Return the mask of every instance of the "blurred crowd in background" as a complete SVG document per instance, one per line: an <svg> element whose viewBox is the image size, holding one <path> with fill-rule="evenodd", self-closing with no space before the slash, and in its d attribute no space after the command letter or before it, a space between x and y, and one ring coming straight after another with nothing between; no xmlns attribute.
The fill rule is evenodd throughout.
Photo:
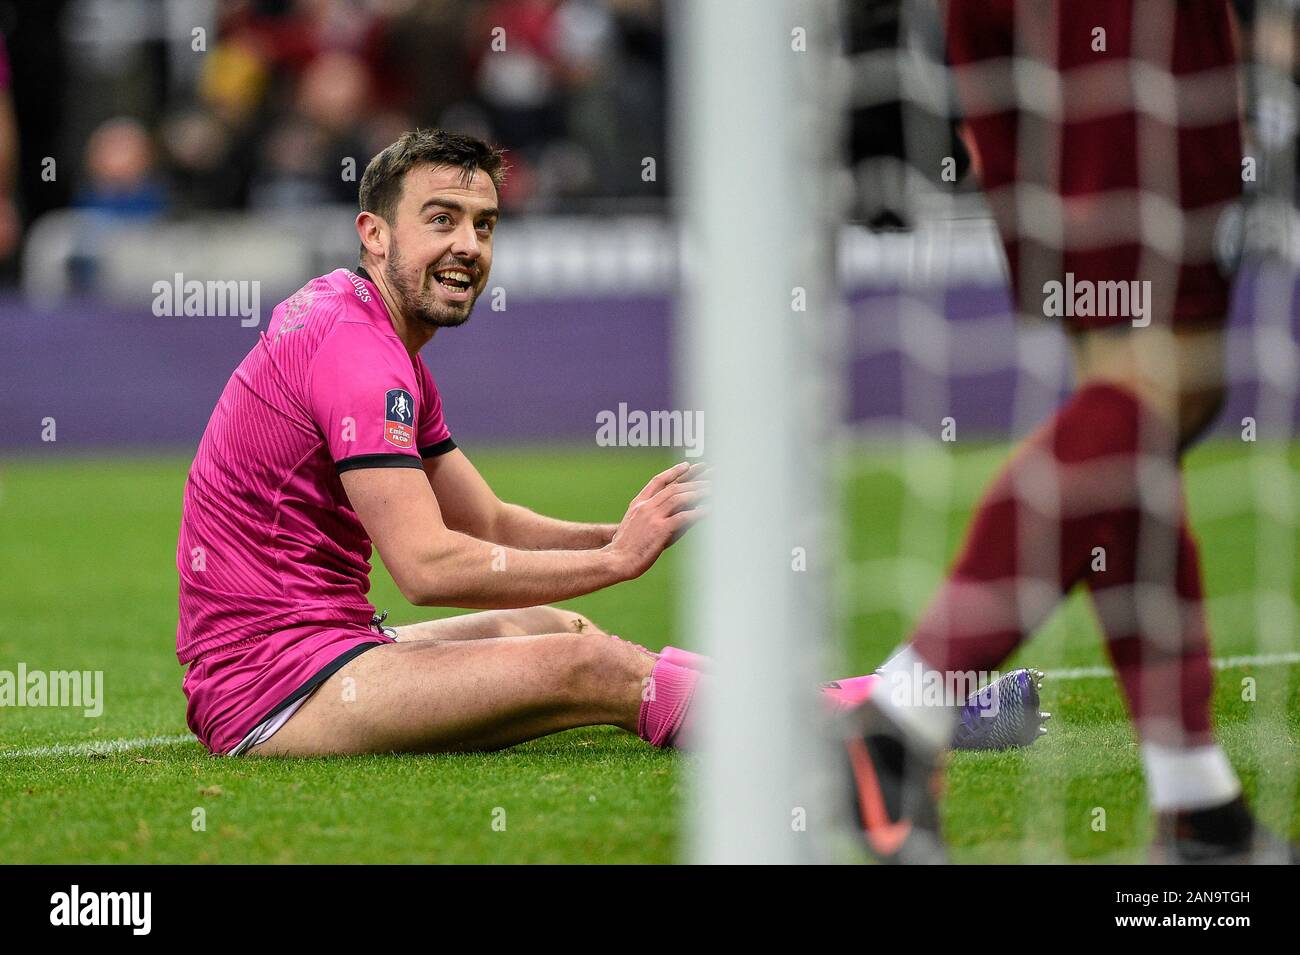
<svg viewBox="0 0 1300 955"><path fill-rule="evenodd" d="M136 221L208 210L267 210L356 201L358 181L369 158L410 127L439 125L478 135L508 148L511 170L502 205L524 211L572 210L617 198L620 208L655 202L664 193L665 55L662 0L0 0L0 32L7 49L0 75L6 102L0 106L0 179L5 185L0 212L0 259L13 260L22 226L49 209L74 206ZM643 176L643 158L657 157L653 176Z"/></svg>
<svg viewBox="0 0 1300 955"><path fill-rule="evenodd" d="M408 127L439 125L479 135L508 148L512 174L501 198L506 208L523 212L657 211L666 192L666 0L0 0L0 187L0 281L13 281L25 229L48 210L69 207L96 210L113 219L139 221L217 210L282 210L356 200L357 181L368 159ZM901 115L895 103L849 110L845 155L860 180L853 218L887 228L909 224L889 162L904 155ZM1234 0L1242 21L1243 58L1296 63L1296 14L1264 0ZM846 5L844 48L852 55L898 44L900 0L856 0ZM1295 142L1296 100L1287 102L1256 103L1248 120L1248 145ZM942 47L936 20L930 27L932 45ZM646 175L645 158L656 158L653 175Z"/></svg>

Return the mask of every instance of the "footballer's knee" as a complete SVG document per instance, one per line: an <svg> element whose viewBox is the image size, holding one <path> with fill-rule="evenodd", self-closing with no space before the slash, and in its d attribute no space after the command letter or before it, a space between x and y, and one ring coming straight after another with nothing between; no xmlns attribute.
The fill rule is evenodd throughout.
<svg viewBox="0 0 1300 955"><path fill-rule="evenodd" d="M606 633L584 615L574 611L546 605L520 609L514 620L530 634L569 633L584 635L602 635Z"/></svg>
<svg viewBox="0 0 1300 955"><path fill-rule="evenodd" d="M618 726L636 733L636 721L642 694L655 662L650 657L621 641L573 641L565 650L564 694L572 704L584 710L591 721Z"/></svg>
<svg viewBox="0 0 1300 955"><path fill-rule="evenodd" d="M649 667L649 659L616 640L583 640L566 647L564 655L566 689L573 700L585 702L603 700L624 695L628 689L638 687L644 675L641 670Z"/></svg>
<svg viewBox="0 0 1300 955"><path fill-rule="evenodd" d="M1107 383L1123 387L1138 397L1146 410L1175 432L1179 452L1199 437L1214 422L1224 403L1224 361L1222 331L1216 327L1165 330L1152 328L1139 333L1121 329L1104 329L1076 334L1072 340L1077 374L1080 383Z"/></svg>

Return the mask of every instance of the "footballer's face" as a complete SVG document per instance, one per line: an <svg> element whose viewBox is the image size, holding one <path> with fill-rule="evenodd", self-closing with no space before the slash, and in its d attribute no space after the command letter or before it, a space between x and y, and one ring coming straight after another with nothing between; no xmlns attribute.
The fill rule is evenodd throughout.
<svg viewBox="0 0 1300 955"><path fill-rule="evenodd" d="M413 167L405 176L401 197L392 223L384 273L403 313L433 327L455 327L465 322L486 284L491 265L493 232L498 218L498 200L495 185L486 173L477 169L469 180L461 168L426 166Z"/></svg>

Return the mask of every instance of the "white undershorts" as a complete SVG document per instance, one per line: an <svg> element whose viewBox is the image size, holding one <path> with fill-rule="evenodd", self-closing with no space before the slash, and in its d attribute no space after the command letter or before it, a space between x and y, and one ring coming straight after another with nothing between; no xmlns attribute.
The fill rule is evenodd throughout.
<svg viewBox="0 0 1300 955"><path fill-rule="evenodd" d="M264 742L272 737L290 719L312 694L309 693L259 724L234 747L228 755L237 756L254 746Z"/></svg>
<svg viewBox="0 0 1300 955"><path fill-rule="evenodd" d="M268 740L281 729L305 702L317 691L314 687L311 691L254 727L227 755L232 756L241 755L249 749ZM376 629L397 641L397 632L394 628L376 626Z"/></svg>

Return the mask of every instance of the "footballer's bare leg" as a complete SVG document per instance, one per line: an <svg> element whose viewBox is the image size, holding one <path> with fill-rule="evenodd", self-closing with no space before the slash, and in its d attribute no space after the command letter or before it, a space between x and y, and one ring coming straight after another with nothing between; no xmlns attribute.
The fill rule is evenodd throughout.
<svg viewBox="0 0 1300 955"><path fill-rule="evenodd" d="M1182 452L1210 427L1225 401L1223 331L1211 322L1207 327L1166 329L1153 326L1135 332L1124 327L1099 329L1075 334L1072 341L1076 374L1080 387L1089 383L1111 383L1130 390L1142 399L1146 408L1177 429L1177 451Z"/></svg>
<svg viewBox="0 0 1300 955"><path fill-rule="evenodd" d="M485 611L467 614L395 628L398 641L408 643L422 641L452 641L567 633L579 636L622 639L600 627L581 613L547 605L525 608ZM701 659L698 655L672 648L665 648L671 659L699 669ZM643 654L653 659L657 654L641 645L626 641Z"/></svg>
<svg viewBox="0 0 1300 955"><path fill-rule="evenodd" d="M494 750L567 729L593 725L615 725L636 733L644 689L656 662L628 644L614 640L575 640L571 633L387 644L361 654L328 679L271 739L248 751L259 756L300 756L402 752L421 753Z"/></svg>
<svg viewBox="0 0 1300 955"><path fill-rule="evenodd" d="M525 608L482 611L408 625L395 628L398 640L405 643L424 641L451 641L564 633L607 636L607 632L581 613L544 605Z"/></svg>

